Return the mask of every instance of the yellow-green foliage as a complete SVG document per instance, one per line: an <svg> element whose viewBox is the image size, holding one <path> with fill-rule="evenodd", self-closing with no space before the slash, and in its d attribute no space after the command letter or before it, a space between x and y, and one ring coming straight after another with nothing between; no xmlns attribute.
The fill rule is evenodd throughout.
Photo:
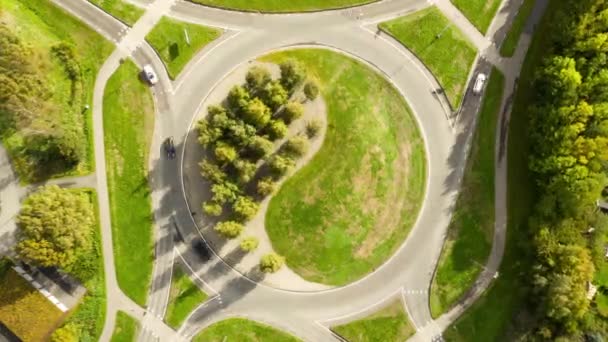
<svg viewBox="0 0 608 342"><path fill-rule="evenodd" d="M32 341L41 341L48 337L56 325L62 320L63 316L62 312L13 270L9 268L0 279L0 321L21 339L25 342Z"/></svg>

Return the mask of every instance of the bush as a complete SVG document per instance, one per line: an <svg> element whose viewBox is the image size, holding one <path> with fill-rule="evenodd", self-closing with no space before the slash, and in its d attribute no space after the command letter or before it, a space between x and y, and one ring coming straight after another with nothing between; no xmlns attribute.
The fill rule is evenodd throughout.
<svg viewBox="0 0 608 342"><path fill-rule="evenodd" d="M238 187L234 184L228 181L224 181L226 182L219 183L212 186L211 190L213 194L213 201L219 204L223 204L227 202L231 203L235 201L239 192Z"/></svg>
<svg viewBox="0 0 608 342"><path fill-rule="evenodd" d="M299 135L289 139L285 144L284 148L286 153L291 156L296 157L300 157L304 155L308 151L309 147L309 143L306 137L302 136L303 135Z"/></svg>
<svg viewBox="0 0 608 342"><path fill-rule="evenodd" d="M88 197L84 194L75 192L52 185L44 187L26 199L17 218L18 225L22 232L22 236L16 249L20 256L34 264L46 267L56 266L69 271L70 268L80 255L91 249L92 235L95 219L92 205Z"/></svg>
<svg viewBox="0 0 608 342"><path fill-rule="evenodd" d="M208 180L214 183L221 183L225 181L227 177L224 171L217 165L207 160L205 160L198 165L201 167L201 175Z"/></svg>
<svg viewBox="0 0 608 342"><path fill-rule="evenodd" d="M320 132L322 128L322 123L318 120L312 120L307 123L306 128L306 133L309 138L312 138L317 136Z"/></svg>
<svg viewBox="0 0 608 342"><path fill-rule="evenodd" d="M214 154L217 160L223 163L226 163L231 162L236 159L237 155L237 153L236 149L232 146L224 142L219 142L216 147L214 151Z"/></svg>
<svg viewBox="0 0 608 342"><path fill-rule="evenodd" d="M235 213L241 221L245 222L253 218L257 213L259 209L259 204L249 197L245 196L239 196L236 200L234 204L233 209Z"/></svg>
<svg viewBox="0 0 608 342"><path fill-rule="evenodd" d="M214 145L222 136L222 130L210 124L210 122L204 119L198 121L196 126L198 133L198 141L202 146L206 147L210 147Z"/></svg>
<svg viewBox="0 0 608 342"><path fill-rule="evenodd" d="M78 342L79 329L73 324L69 323L54 331L51 337L51 342Z"/></svg>
<svg viewBox="0 0 608 342"><path fill-rule="evenodd" d="M259 239L255 237L251 236L243 239L240 244L240 248L245 252L251 252L255 250L259 245Z"/></svg>
<svg viewBox="0 0 608 342"><path fill-rule="evenodd" d="M245 121L258 128L264 127L270 120L271 116L270 110L259 98L255 98L246 105L243 109L243 117Z"/></svg>
<svg viewBox="0 0 608 342"><path fill-rule="evenodd" d="M272 81L267 83L261 93L261 97L266 104L275 111L287 102L289 95L283 86L277 81Z"/></svg>
<svg viewBox="0 0 608 342"><path fill-rule="evenodd" d="M238 181L242 184L246 184L252 179L255 174L257 170L257 165L247 160L237 159L233 164L237 172L238 176Z"/></svg>
<svg viewBox="0 0 608 342"><path fill-rule="evenodd" d="M212 202L207 202L203 203L203 212L207 215L209 216L216 217L221 215L223 210L221 205L215 202L211 201Z"/></svg>
<svg viewBox="0 0 608 342"><path fill-rule="evenodd" d="M265 273L274 273L278 271L283 265L285 261L283 257L275 253L270 253L265 255L261 258L260 265L260 270Z"/></svg>
<svg viewBox="0 0 608 342"><path fill-rule="evenodd" d="M249 92L245 88L241 86L234 86L229 93L227 98L227 102L230 109L235 112L241 112L247 105L251 99Z"/></svg>
<svg viewBox="0 0 608 342"><path fill-rule="evenodd" d="M282 176L289 172L295 165L294 160L289 157L285 156L276 155L271 158L269 163L269 167L274 174L278 176Z"/></svg>
<svg viewBox="0 0 608 342"><path fill-rule="evenodd" d="M248 89L253 93L257 93L261 91L267 83L268 83L272 80L270 72L265 68L261 66L255 66L248 70L246 77L246 81Z"/></svg>
<svg viewBox="0 0 608 342"><path fill-rule="evenodd" d="M315 100L318 96L320 91L319 92L319 87L316 81L314 80L311 80L307 81L304 87L304 93L306 97L309 101L311 101Z"/></svg>
<svg viewBox="0 0 608 342"><path fill-rule="evenodd" d="M281 120L272 120L266 128L266 130L272 139L274 140L284 138L288 131L288 128L285 123Z"/></svg>
<svg viewBox="0 0 608 342"><path fill-rule="evenodd" d="M230 239L238 237L242 232L244 230L244 226L241 223L233 221L226 221L217 224L214 229L223 236Z"/></svg>
<svg viewBox="0 0 608 342"><path fill-rule="evenodd" d="M291 94L297 85L299 85L305 78L306 74L305 70L301 64L294 60L288 60L280 64L281 76L281 83Z"/></svg>
<svg viewBox="0 0 608 342"><path fill-rule="evenodd" d="M272 178L268 177L267 177L260 179L257 184L257 193L262 196L267 196L273 194L276 189L276 185Z"/></svg>
<svg viewBox="0 0 608 342"><path fill-rule="evenodd" d="M289 102L284 108L282 112L282 116L283 120L287 123L290 123L297 119L298 119L303 116L304 112L304 108L302 104L298 102Z"/></svg>

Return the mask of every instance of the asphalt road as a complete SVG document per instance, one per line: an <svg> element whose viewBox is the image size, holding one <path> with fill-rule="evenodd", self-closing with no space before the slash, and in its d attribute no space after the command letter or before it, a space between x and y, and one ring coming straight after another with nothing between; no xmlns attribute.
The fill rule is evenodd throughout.
<svg viewBox="0 0 608 342"><path fill-rule="evenodd" d="M144 321L142 340L187 338L212 322L234 315L243 315L273 324L309 341L336 340L322 322L367 313L377 303L399 292L403 294L412 321L419 332L415 338L427 341L460 313L454 312L437 321L431 320L428 299L428 290L449 222L464 166L479 99L468 98L457 116L446 110L446 100L431 93L440 87L427 69L409 51L382 34L377 34L373 23L429 6L425 0L387 0L359 8L307 14L271 15L233 12L207 8L180 1L175 4L164 0L137 2L149 10L131 30L83 0L53 0L118 44L119 48L102 67L95 86L94 117L97 176L108 294L108 314L102 340L107 340L112 330L116 309L128 310ZM425 201L416 223L404 245L381 267L363 279L345 287L317 293L297 293L278 290L257 283L233 270L214 255L204 258L192 247L201 237L191 218L181 190L181 160L164 160L160 146L165 137L173 135L179 152L200 105L213 86L236 66L275 49L305 44L334 49L360 59L385 75L405 97L415 113L425 140L428 163L428 181ZM125 297L117 286L113 261L110 220L103 148L102 103L104 85L122 57L132 55L138 64L152 63L162 80L153 90L157 104L157 118L150 162L150 175L156 224L156 257L153 282L148 302L148 316ZM158 57L142 39L161 16L167 14L184 20L227 28L226 38L200 52L177 81L170 82ZM179 252L197 277L219 293L219 297L195 310L176 336L158 321L166 307L174 250ZM508 80L515 80L527 45L521 44L514 59L500 59L490 39L480 35L465 18L440 0L439 6L475 43L486 60L506 72ZM500 12L486 37L491 37L512 20L514 12ZM498 267L505 244L498 239L489 269ZM504 160L501 173L497 173L497 182L506 180ZM505 214L504 201L497 202L497 213ZM497 234L504 236L505 227L497 225ZM505 97L512 92L514 82L510 82ZM483 62L476 68L489 69L490 65ZM505 196L505 186L497 189Z"/></svg>

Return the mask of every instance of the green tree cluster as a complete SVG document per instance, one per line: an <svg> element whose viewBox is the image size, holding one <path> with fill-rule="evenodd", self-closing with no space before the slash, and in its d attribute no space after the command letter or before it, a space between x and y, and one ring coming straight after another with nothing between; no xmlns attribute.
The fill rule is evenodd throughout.
<svg viewBox="0 0 608 342"><path fill-rule="evenodd" d="M89 199L85 194L53 186L45 186L25 200L17 219L21 234L16 250L22 258L36 265L47 267L55 266L70 271L79 257L91 249L92 235L94 224L94 211Z"/></svg>
<svg viewBox="0 0 608 342"><path fill-rule="evenodd" d="M551 35L551 50L542 66L536 72L534 87L536 91L530 111L530 132L532 147L529 165L535 176L540 193L534 216L530 220L534 235L537 263L532 271L533 301L541 318L536 335L542 339L574 338L589 328L587 316L591 305L586 296L588 283L594 278L593 250L594 238L586 233L590 227L597 227L599 231L606 231L606 222L597 214L596 203L608 181L606 176L608 160L608 60L605 56L608 51L608 3L600 0L566 0L561 12L555 15L555 29Z"/></svg>
<svg viewBox="0 0 608 342"><path fill-rule="evenodd" d="M288 132L287 124L301 117L305 111L300 103L288 102L289 95L306 77L305 71L298 62L290 61L281 65L281 80L273 80L269 71L260 66L253 67L247 72L245 85L236 85L230 90L224 105L208 106L208 115L197 123L198 141L206 150L206 158L199 164L202 176L209 182L212 195L210 200L202 204L202 209L206 215L228 220L217 224L215 230L227 238L234 238L240 235L244 228L243 223L249 221L257 214L261 200L275 191L275 183L295 165L295 159L305 154L308 148L308 142L303 135L288 140L284 147L277 153L273 155L277 140L285 137ZM266 163L268 168L259 168Z"/></svg>

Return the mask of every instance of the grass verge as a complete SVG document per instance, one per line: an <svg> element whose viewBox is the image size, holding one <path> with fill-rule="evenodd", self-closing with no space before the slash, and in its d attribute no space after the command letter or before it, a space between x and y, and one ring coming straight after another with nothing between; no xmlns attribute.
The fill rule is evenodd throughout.
<svg viewBox="0 0 608 342"><path fill-rule="evenodd" d="M500 5L501 0L450 0L469 20L481 33L485 35Z"/></svg>
<svg viewBox="0 0 608 342"><path fill-rule="evenodd" d="M103 103L106 160L116 269L118 283L125 294L144 307L151 276L153 256L152 233L152 216L150 194L147 177L148 155L154 124L154 105L148 86L139 80L139 69L130 61L125 61L108 81L105 91Z"/></svg>
<svg viewBox="0 0 608 342"><path fill-rule="evenodd" d="M53 304L16 272L11 268L12 263L5 259L0 259L0 322L12 331L16 336L25 341L41 341L48 337L56 325L60 323L63 319L65 315Z"/></svg>
<svg viewBox="0 0 608 342"><path fill-rule="evenodd" d="M86 274L91 275L86 279L81 279L87 291L81 302L70 315L62 327L73 331L79 341L94 341L99 339L105 322L106 306L105 278L101 240L101 234L99 224L98 200L95 190L83 188L84 189L74 189L74 191L85 192L89 197L95 209L96 221L97 223L95 227L91 253L82 257L77 263L79 268L73 271L77 274Z"/></svg>
<svg viewBox="0 0 608 342"><path fill-rule="evenodd" d="M391 303L377 312L363 319L359 320L340 326L332 327L333 331L345 339L350 342L398 341L405 341L416 332L409 320L405 311L401 300L396 300Z"/></svg>
<svg viewBox="0 0 608 342"><path fill-rule="evenodd" d="M139 322L134 318L126 313L122 311L118 311L115 324L114 331L111 338L111 342L135 342L139 328Z"/></svg>
<svg viewBox="0 0 608 342"><path fill-rule="evenodd" d="M266 228L275 251L285 256L289 267L307 280L336 285L342 285L363 277L384 262L401 245L415 221L424 195L426 171L424 145L415 120L402 96L378 73L361 63L341 54L322 49L298 49L280 52L263 58L267 61L280 62L287 59L296 59L304 65L311 76L319 80L321 91L327 105L328 127L323 145L311 161L285 182L270 202L266 217Z"/></svg>
<svg viewBox="0 0 608 342"><path fill-rule="evenodd" d="M446 18L442 14L438 8L434 6L415 13L379 24L380 28L392 36L415 54L429 69L435 76L444 90L453 108L458 108L462 101L469 73L477 52L475 48L457 28Z"/></svg>
<svg viewBox="0 0 608 342"><path fill-rule="evenodd" d="M526 288L520 285L530 283L527 274L534 260L533 249L528 227L528 221L535 203L535 184L528 168L530 145L528 131L529 121L528 110L534 91L531 86L534 72L541 61L548 41L543 39L550 28L550 12L559 6L559 2L550 2L545 15L535 33L520 74L519 87L515 95L508 135L508 193L507 204L508 212L506 249L501 265L499 278L495 281L481 298L443 333L447 341L470 341L472 336L479 341L515 340L514 335L520 330L525 330L530 321L526 319L525 310Z"/></svg>
<svg viewBox="0 0 608 342"><path fill-rule="evenodd" d="M194 337L193 342L221 342L228 341L251 342L264 342L268 341L277 342L298 342L299 340L293 336L264 324L259 323L250 320L238 318L233 318L218 322L210 326Z"/></svg>
<svg viewBox="0 0 608 342"><path fill-rule="evenodd" d="M144 13L144 10L134 5L129 3L124 0L87 0L94 4L102 9L106 12L120 20L124 23L132 27L137 21Z"/></svg>
<svg viewBox="0 0 608 342"><path fill-rule="evenodd" d="M163 16L153 30L147 34L146 39L158 53L166 66L169 75L171 79L175 79L190 60L199 50L221 35L221 30L214 28L202 26L164 17ZM188 34L189 42L186 40L185 31Z"/></svg>
<svg viewBox="0 0 608 342"><path fill-rule="evenodd" d="M204 5L242 11L267 12L277 13L284 12L296 12L315 11L333 9L355 6L374 2L379 0L294 0L290 1L278 0L189 0Z"/></svg>
<svg viewBox="0 0 608 342"><path fill-rule="evenodd" d="M495 68L491 74L479 115L478 122L460 192L448 231L448 235L438 264L438 268L432 283L430 298L431 314L435 318L446 311L461 298L472 285L486 262L491 249L494 229L494 193L495 149L496 129L504 87L504 76Z"/></svg>
<svg viewBox="0 0 608 342"><path fill-rule="evenodd" d="M521 6L517 15L514 20L510 29L506 37L501 46L500 51L501 56L508 57L512 57L516 49L521 35L525 27L527 20L532 12L533 8L534 8L535 0L525 0Z"/></svg>
<svg viewBox="0 0 608 342"><path fill-rule="evenodd" d="M98 70L113 49L113 45L92 29L47 0L0 0L0 20L8 25L15 34L33 50L31 57L38 73L42 74L48 85L51 96L49 100L51 110L44 114L44 120L53 122L56 131L71 130L86 148L86 152L79 164L71 170L50 170L47 165L33 164L26 150L26 146L22 132L10 129L2 131L2 140L10 155L14 166L23 183L35 182L50 177L60 177L90 173L94 166L91 111L83 111L84 105L92 103L93 87ZM80 72L77 80L71 79L65 71L65 66L60 63L57 58L52 56L51 47L64 43L74 47L75 61ZM0 127L6 127L5 117L3 114L0 118Z"/></svg>
<svg viewBox="0 0 608 342"><path fill-rule="evenodd" d="M199 289L196 284L193 283L185 272L179 267L174 266L173 275L171 286L169 301L165 317L165 320L172 328L177 329L192 310L207 299L208 295Z"/></svg>

